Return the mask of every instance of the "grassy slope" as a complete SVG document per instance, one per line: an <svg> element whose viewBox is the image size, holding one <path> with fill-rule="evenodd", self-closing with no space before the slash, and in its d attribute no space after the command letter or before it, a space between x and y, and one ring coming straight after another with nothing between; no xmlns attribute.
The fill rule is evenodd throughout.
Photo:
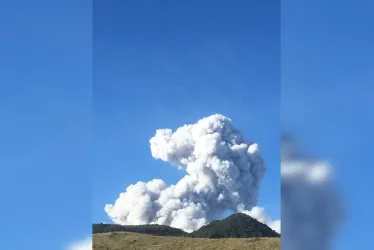
<svg viewBox="0 0 374 250"><path fill-rule="evenodd" d="M210 249L219 250L234 250L238 249L259 250L280 250L280 238L233 238L217 239L195 238L174 237L166 236L155 236L144 234L121 232L115 232L113 233L102 233L93 235L93 249L96 250L161 250L206 250Z"/></svg>

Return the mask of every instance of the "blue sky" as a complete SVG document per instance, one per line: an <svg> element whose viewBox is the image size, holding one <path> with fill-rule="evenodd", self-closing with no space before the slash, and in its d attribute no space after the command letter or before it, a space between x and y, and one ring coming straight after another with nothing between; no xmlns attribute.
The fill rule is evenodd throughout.
<svg viewBox="0 0 374 250"><path fill-rule="evenodd" d="M286 1L282 1L282 72L281 99L282 120L300 139L305 151L312 153L329 160L334 164L338 183L341 189L347 212L347 220L340 229L335 244L336 249L342 250L351 249L366 249L372 232L374 204L370 194L373 173L372 162L372 151L374 143L370 136L374 125L374 101L372 97L374 77L373 63L374 49L374 35L371 31L374 20L372 13L374 6L372 1Z"/></svg>
<svg viewBox="0 0 374 250"><path fill-rule="evenodd" d="M3 1L0 10L1 25L0 30L2 37L0 41L0 80L1 84L0 101L2 121L0 125L1 135L0 180L1 200L0 217L2 241L2 249L37 249L41 250L62 249L72 241L81 239L91 232L90 199L90 186L91 158L90 147L92 120L92 33L91 4L87 1L43 1Z"/></svg>
<svg viewBox="0 0 374 250"><path fill-rule="evenodd" d="M259 143L269 170L262 183L260 194L260 202L274 218L279 219L280 209L279 133L280 129L280 52L279 5L264 1L235 1L235 4L224 1L194 1L188 3L183 1L168 1L163 5L148 1L146 5L141 1L102 1L95 5L94 29L94 82L93 86L94 108L95 161L92 190L92 221L97 222L109 221L104 211L105 204L114 202L127 186L138 181L148 181L154 178L164 179L168 184L175 184L184 174L168 164L152 159L149 147L149 140L158 128L170 128L174 129L187 123L194 123L199 119L215 113L221 113L231 118L236 126L249 138Z"/></svg>

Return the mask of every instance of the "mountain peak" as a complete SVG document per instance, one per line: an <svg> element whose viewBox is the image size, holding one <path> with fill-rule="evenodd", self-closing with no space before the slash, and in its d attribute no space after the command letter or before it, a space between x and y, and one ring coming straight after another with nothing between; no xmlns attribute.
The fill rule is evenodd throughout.
<svg viewBox="0 0 374 250"><path fill-rule="evenodd" d="M266 225L261 223L247 214L241 213L235 213L222 220L216 220L191 233L190 234L179 229L163 225L137 225L139 226L131 225L101 224L93 224L93 234L99 233L124 231L125 232L132 232L163 236L195 237L200 238L240 238L263 237L281 237L278 233L274 231Z"/></svg>
<svg viewBox="0 0 374 250"><path fill-rule="evenodd" d="M207 225L202 227L196 231L191 234L194 237L223 238L237 238L260 237L280 237L280 235L276 232L266 225L259 222L255 219L250 216L243 213L237 213L233 214L222 220L218 220L214 221Z"/></svg>

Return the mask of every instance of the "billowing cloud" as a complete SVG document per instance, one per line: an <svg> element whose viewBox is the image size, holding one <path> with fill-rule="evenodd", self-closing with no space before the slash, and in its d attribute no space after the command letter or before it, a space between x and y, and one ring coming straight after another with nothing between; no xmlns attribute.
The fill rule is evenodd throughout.
<svg viewBox="0 0 374 250"><path fill-rule="evenodd" d="M241 211L246 214L247 214L253 218L254 218L260 222L269 226L270 228L279 233L281 233L281 221L279 220L274 220L266 213L264 208L256 206L257 207L253 207L250 211Z"/></svg>
<svg viewBox="0 0 374 250"><path fill-rule="evenodd" d="M66 250L92 250L92 238L90 237L85 238L87 239L80 240L76 242L75 242L68 246Z"/></svg>
<svg viewBox="0 0 374 250"><path fill-rule="evenodd" d="M266 171L264 161L260 154L259 145L244 139L242 134L236 129L230 119L222 115L217 114L201 119L197 123L182 126L175 131L168 129L157 130L155 136L149 140L152 156L156 159L162 160L177 167L187 174L174 185L167 185L162 179L155 179L148 182L138 182L128 187L125 192L121 193L115 203L106 205L105 210L108 215L115 223L136 225L143 224L160 224L172 226L190 232L199 228L228 210L235 212L245 212L256 216L266 223L273 223L272 219L266 216L262 208L255 208L259 194L260 183ZM272 226L280 230L279 221Z"/></svg>

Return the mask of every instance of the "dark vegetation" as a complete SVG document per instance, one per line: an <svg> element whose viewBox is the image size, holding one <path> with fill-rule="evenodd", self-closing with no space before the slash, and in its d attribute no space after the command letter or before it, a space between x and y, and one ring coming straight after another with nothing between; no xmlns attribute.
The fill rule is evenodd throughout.
<svg viewBox="0 0 374 250"><path fill-rule="evenodd" d="M259 222L246 214L236 213L222 220L217 220L210 223L191 233L188 233L178 229L162 225L151 225L129 226L124 226L113 224L93 224L93 234L115 232L127 232L147 234L159 236L174 236L181 237L204 238L248 238L267 237L267 238L280 237L281 236L266 225Z"/></svg>
<svg viewBox="0 0 374 250"><path fill-rule="evenodd" d="M189 235L188 233L183 231L183 230L163 225L158 225L154 224L150 225L138 225L140 226L126 225L125 226L114 224L93 224L93 234L101 233L118 232L129 232L147 234L159 236L173 236L184 237L182 236L188 237Z"/></svg>
<svg viewBox="0 0 374 250"><path fill-rule="evenodd" d="M266 225L261 223L249 216L241 213L237 213L230 216L222 220L218 220L214 221L209 224L204 226L190 234L192 237L207 238L241 238L264 237L281 237L278 233L274 231Z"/></svg>

